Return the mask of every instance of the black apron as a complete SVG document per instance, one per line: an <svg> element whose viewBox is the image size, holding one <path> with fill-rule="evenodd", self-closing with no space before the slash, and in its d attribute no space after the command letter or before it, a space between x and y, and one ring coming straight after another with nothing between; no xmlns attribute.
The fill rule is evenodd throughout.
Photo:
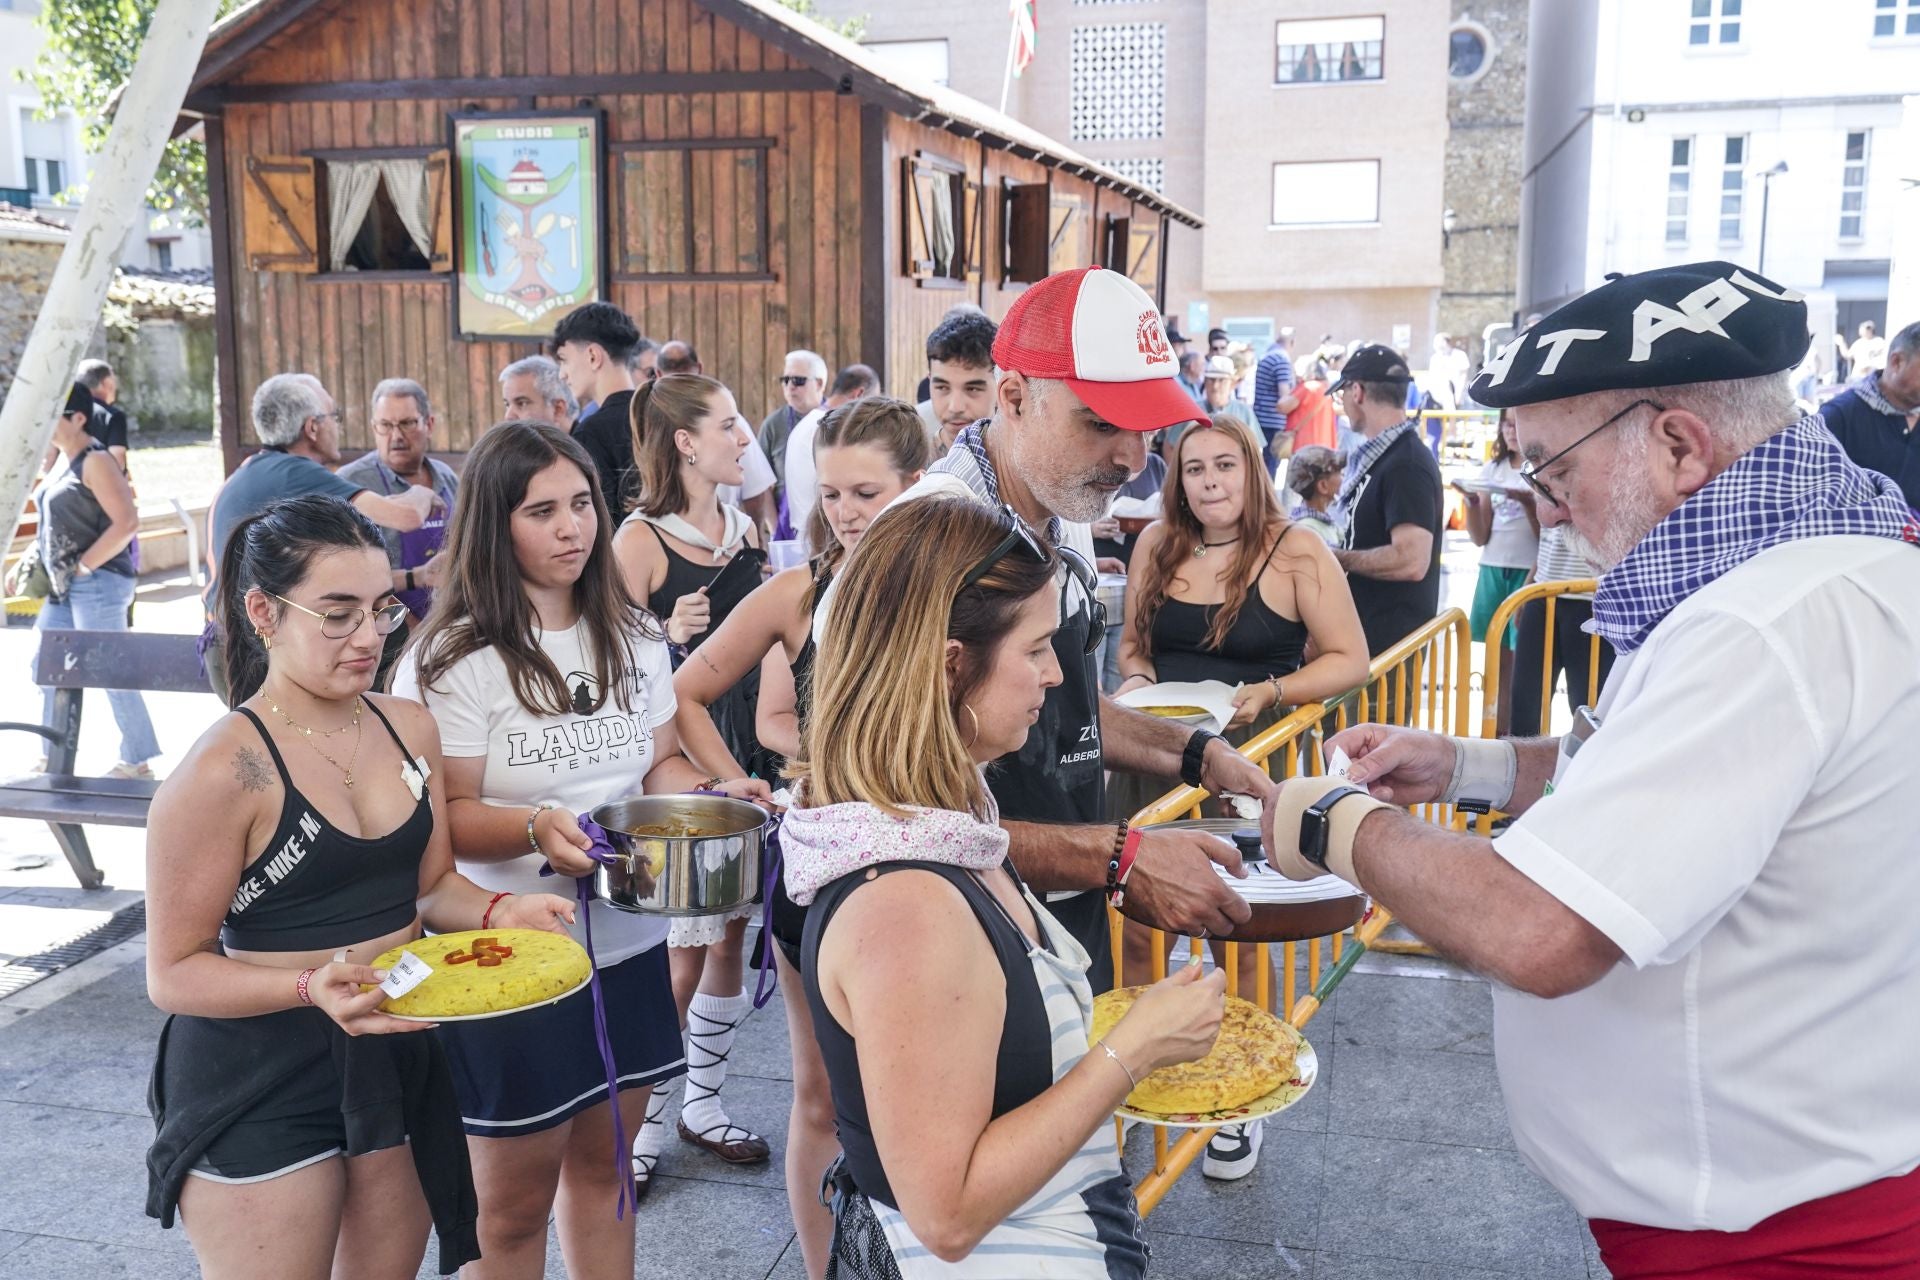
<svg viewBox="0 0 1920 1280"><path fill-rule="evenodd" d="M1063 677L1061 684L1048 691L1040 715L1021 750L998 759L987 770L988 783L1003 819L1051 824L1100 824L1104 823L1105 779L1101 747L1098 655L1086 654L1092 607L1070 573L1062 590L1063 617L1052 643ZM1046 907L1087 950L1092 960L1089 978L1095 995L1112 988L1113 970L1109 924L1104 892L1092 890L1058 898L1047 895Z"/></svg>

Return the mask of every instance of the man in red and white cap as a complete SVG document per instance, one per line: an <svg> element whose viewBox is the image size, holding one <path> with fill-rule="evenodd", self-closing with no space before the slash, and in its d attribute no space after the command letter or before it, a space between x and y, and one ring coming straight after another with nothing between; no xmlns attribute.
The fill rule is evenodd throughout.
<svg viewBox="0 0 1920 1280"><path fill-rule="evenodd" d="M1062 672L1022 750L987 773L1018 870L1093 957L1095 991L1112 986L1112 966L1105 893L1111 865L1128 836L1104 819L1104 770L1110 767L1185 778L1190 783L1267 800L1275 788L1265 774L1216 735L1123 708L1100 692L1090 522L1104 517L1118 489L1144 468L1150 433L1195 419L1199 410L1176 380L1177 365L1153 300L1123 274L1095 267L1055 274L1033 285L1012 305L992 347L998 378L994 415L965 428L950 451L898 503L931 494L958 494L1011 509L1063 551L1062 624L1053 644ZM1238 853L1223 841L1194 833L1158 831L1141 834L1125 885L1126 912L1174 932L1201 937L1226 931L1249 915L1247 905L1213 873L1209 859L1239 870Z"/></svg>

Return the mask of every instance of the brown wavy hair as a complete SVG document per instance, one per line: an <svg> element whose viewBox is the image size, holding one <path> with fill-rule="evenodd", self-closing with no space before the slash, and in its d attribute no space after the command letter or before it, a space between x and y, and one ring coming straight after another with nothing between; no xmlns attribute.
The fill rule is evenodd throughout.
<svg viewBox="0 0 1920 1280"><path fill-rule="evenodd" d="M684 461L674 439L679 430L696 431L701 419L713 411L715 396L726 389L718 380L699 374L666 374L645 383L635 391L629 410L633 454L642 485L637 507L644 514L655 518L686 511L688 499L681 472Z"/></svg>
<svg viewBox="0 0 1920 1280"><path fill-rule="evenodd" d="M826 447L870 445L884 449L897 475L904 478L925 470L931 460L931 447L925 425L916 408L904 401L884 396L868 396L830 410L820 422L814 445L815 452ZM807 544L820 550L816 573L831 576L845 555L817 497L807 527Z"/></svg>
<svg viewBox="0 0 1920 1280"><path fill-rule="evenodd" d="M815 669L811 708L798 756L789 764L788 777L805 778L808 807L863 800L896 815L913 806L988 814L988 794L964 741L956 712L986 673L1021 604L1053 581L1059 564L1056 552L1040 561L1016 548L999 558L978 580L962 589L961 580L1003 541L1012 527L1003 513L968 498L928 497L892 508L873 522L839 580ZM949 669L945 643L952 638L962 644L959 663Z"/></svg>
<svg viewBox="0 0 1920 1280"><path fill-rule="evenodd" d="M588 482L597 518L595 537L572 593L599 689L593 712L604 706L610 689L622 711L632 711L625 676L633 662L632 635L665 638L657 619L630 596L612 553L613 523L590 456L568 434L542 422L508 421L486 430L467 457L444 550L448 567L414 643L423 694L466 656L492 647L504 661L518 702L529 715L564 715L579 711L565 676L539 645L535 613L523 588L511 532L511 514L524 501L532 477L562 460L576 466Z"/></svg>
<svg viewBox="0 0 1920 1280"><path fill-rule="evenodd" d="M1145 567L1138 572L1134 619L1142 655L1150 657L1152 622L1171 595L1174 580L1192 561L1206 534L1186 499L1183 482L1184 453L1189 444L1209 432L1222 432L1237 444L1246 480L1230 581L1244 586L1256 580L1287 523L1263 462L1261 444L1250 427L1231 417L1219 415L1182 433L1162 488L1162 534ZM1210 649L1220 649L1237 619L1246 595L1232 593L1216 610L1204 644Z"/></svg>

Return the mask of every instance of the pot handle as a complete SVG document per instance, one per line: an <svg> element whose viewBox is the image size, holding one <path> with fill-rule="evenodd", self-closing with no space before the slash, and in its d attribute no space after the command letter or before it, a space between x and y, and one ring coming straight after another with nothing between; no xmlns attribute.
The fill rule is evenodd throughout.
<svg viewBox="0 0 1920 1280"><path fill-rule="evenodd" d="M577 823L582 833L588 836L591 844L586 852L588 857L601 864L610 866L617 865L622 857L615 849L604 828L590 817L588 813L579 813L577 817ZM542 878L559 874L548 862L543 861L538 873ZM583 882L591 879L584 876Z"/></svg>

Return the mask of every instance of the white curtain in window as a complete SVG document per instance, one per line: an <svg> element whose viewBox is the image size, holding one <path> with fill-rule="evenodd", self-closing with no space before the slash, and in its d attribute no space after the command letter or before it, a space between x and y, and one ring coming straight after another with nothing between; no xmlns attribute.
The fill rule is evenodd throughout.
<svg viewBox="0 0 1920 1280"><path fill-rule="evenodd" d="M377 162L391 200L416 247L423 256L431 261L433 255L432 234L433 211L425 160L420 158L386 159Z"/></svg>
<svg viewBox="0 0 1920 1280"><path fill-rule="evenodd" d="M936 262L936 273L943 276L953 274L950 269L953 262L956 247L952 198L951 181L944 173L931 184L932 206L928 248Z"/></svg>
<svg viewBox="0 0 1920 1280"><path fill-rule="evenodd" d="M328 162L327 167L330 198L329 238L331 270L345 271L349 252L371 206L380 178L380 166L371 162Z"/></svg>

